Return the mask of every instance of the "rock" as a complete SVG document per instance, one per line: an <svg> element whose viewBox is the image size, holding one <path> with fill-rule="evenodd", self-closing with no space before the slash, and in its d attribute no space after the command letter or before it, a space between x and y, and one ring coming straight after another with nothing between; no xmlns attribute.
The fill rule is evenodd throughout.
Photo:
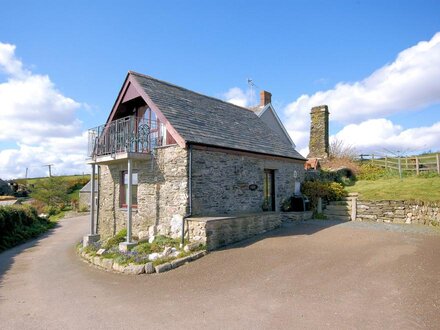
<svg viewBox="0 0 440 330"><path fill-rule="evenodd" d="M175 251L173 252L168 256L173 257L178 257L180 253L180 251Z"/></svg>
<svg viewBox="0 0 440 330"><path fill-rule="evenodd" d="M208 253L205 251L199 251L195 253L190 256L192 260L196 260L206 255Z"/></svg>
<svg viewBox="0 0 440 330"><path fill-rule="evenodd" d="M118 264L120 263L114 262L112 268L114 271L122 273L124 272L126 266L122 265Z"/></svg>
<svg viewBox="0 0 440 330"><path fill-rule="evenodd" d="M113 260L111 259L106 258L102 258L100 262L100 266L105 269L110 270L112 269L113 265Z"/></svg>
<svg viewBox="0 0 440 330"><path fill-rule="evenodd" d="M190 262L192 260L191 256L187 256L182 258L176 259L170 262L171 266L173 269L181 266L185 264L186 263Z"/></svg>
<svg viewBox="0 0 440 330"><path fill-rule="evenodd" d="M100 256L107 250L102 248L101 248L97 251L96 255Z"/></svg>
<svg viewBox="0 0 440 330"><path fill-rule="evenodd" d="M157 235L156 234L156 227L157 226L153 225L148 228L149 236L149 237Z"/></svg>
<svg viewBox="0 0 440 330"><path fill-rule="evenodd" d="M170 263L166 263L159 265L155 267L156 272L158 273L162 273L168 271L172 269L172 267Z"/></svg>
<svg viewBox="0 0 440 330"><path fill-rule="evenodd" d="M161 257L162 256L158 253L151 253L150 255L149 253L148 259L151 261L157 260L157 259Z"/></svg>
<svg viewBox="0 0 440 330"><path fill-rule="evenodd" d="M155 272L155 269L152 262L149 262L145 264L145 273L147 274L151 274Z"/></svg>
<svg viewBox="0 0 440 330"><path fill-rule="evenodd" d="M165 247L165 248L162 254L163 257L167 257L168 256L173 252L171 247Z"/></svg>
<svg viewBox="0 0 440 330"><path fill-rule="evenodd" d="M145 241L149 239L150 236L148 231L139 231L138 233L138 237L140 241L146 240Z"/></svg>
<svg viewBox="0 0 440 330"><path fill-rule="evenodd" d="M175 238L181 236L182 224L183 220L183 216L178 214L174 214L170 222L170 231L171 237Z"/></svg>
<svg viewBox="0 0 440 330"><path fill-rule="evenodd" d="M192 242L190 243L186 245L185 244L184 250L185 252L189 252L194 250L200 247L203 244L200 242Z"/></svg>
<svg viewBox="0 0 440 330"><path fill-rule="evenodd" d="M141 274L145 272L145 265L139 265L130 263L130 264L125 267L124 272L124 273L133 275L137 275Z"/></svg>
<svg viewBox="0 0 440 330"><path fill-rule="evenodd" d="M148 241L150 244L154 242L155 236L153 235L154 236L150 236L148 240Z"/></svg>

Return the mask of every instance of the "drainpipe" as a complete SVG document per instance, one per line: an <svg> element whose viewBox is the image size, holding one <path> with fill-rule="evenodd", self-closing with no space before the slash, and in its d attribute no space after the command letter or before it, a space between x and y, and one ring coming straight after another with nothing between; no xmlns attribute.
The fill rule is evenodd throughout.
<svg viewBox="0 0 440 330"><path fill-rule="evenodd" d="M127 191L127 232L126 241L127 243L131 243L132 239L132 159L128 157L128 166L127 170L128 174Z"/></svg>
<svg viewBox="0 0 440 330"><path fill-rule="evenodd" d="M96 234L95 227L95 164L92 164L91 180L90 207L90 235L94 235Z"/></svg>
<svg viewBox="0 0 440 330"><path fill-rule="evenodd" d="M97 199L96 197L97 202L96 209L97 207L96 214L96 233L100 232L99 231L99 222L100 200L100 181L101 171L101 167L99 164L97 167L97 176L98 174L97 183Z"/></svg>
<svg viewBox="0 0 440 330"><path fill-rule="evenodd" d="M192 146L190 143L189 148L189 159L188 164L189 162L188 168L189 166L188 173L188 181L189 207L189 212L183 217L182 222L182 227L181 242L180 246L182 249L184 245L185 229L185 220L190 217L191 217L192 213Z"/></svg>

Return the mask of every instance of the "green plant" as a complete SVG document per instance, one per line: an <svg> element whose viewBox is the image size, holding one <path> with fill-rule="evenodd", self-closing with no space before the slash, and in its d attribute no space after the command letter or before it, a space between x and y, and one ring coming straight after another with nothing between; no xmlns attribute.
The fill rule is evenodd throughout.
<svg viewBox="0 0 440 330"><path fill-rule="evenodd" d="M68 188L67 182L61 178L57 177L52 177L45 180L40 180L35 183L31 195L32 198L43 203L49 207L49 210L62 210L69 201L69 197L67 192Z"/></svg>
<svg viewBox="0 0 440 330"><path fill-rule="evenodd" d="M320 220L324 220L328 218L322 213L315 213L314 218L315 219Z"/></svg>
<svg viewBox="0 0 440 330"><path fill-rule="evenodd" d="M305 181L302 185L301 190L304 195L308 197L311 203L313 209L316 209L319 197L327 201L338 201L347 196L347 192L345 190L343 185L339 183L335 182L309 181Z"/></svg>
<svg viewBox="0 0 440 330"><path fill-rule="evenodd" d="M381 178L387 176L387 171L383 168L377 166L371 163L365 163L360 165L358 174L357 175L357 179L360 180L368 180L368 181L380 179Z"/></svg>
<svg viewBox="0 0 440 330"><path fill-rule="evenodd" d="M125 241L127 233L127 229L123 229L120 231L114 236L108 239L103 246L104 249L111 249L112 247L116 247L121 243Z"/></svg>

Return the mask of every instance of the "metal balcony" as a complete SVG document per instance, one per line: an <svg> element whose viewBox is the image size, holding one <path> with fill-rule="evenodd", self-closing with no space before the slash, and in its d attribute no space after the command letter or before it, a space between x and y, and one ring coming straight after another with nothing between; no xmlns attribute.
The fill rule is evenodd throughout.
<svg viewBox="0 0 440 330"><path fill-rule="evenodd" d="M113 158L118 158L117 156L121 154L129 155L130 154L149 154L154 148L162 145L162 124L159 124L155 121L150 121L146 118L142 117L128 116L88 130L88 156L91 160L96 161L98 157Z"/></svg>

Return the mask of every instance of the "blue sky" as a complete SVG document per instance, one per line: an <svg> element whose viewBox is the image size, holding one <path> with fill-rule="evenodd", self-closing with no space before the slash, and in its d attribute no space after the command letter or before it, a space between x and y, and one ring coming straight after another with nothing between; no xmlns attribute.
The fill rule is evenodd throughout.
<svg viewBox="0 0 440 330"><path fill-rule="evenodd" d="M34 166L31 175L45 174L40 165L53 162L59 174L87 171L83 166L84 131L105 121L128 70L138 71L208 95L225 99L240 98L243 105L251 105L255 101L249 94L246 78L251 78L259 88L270 91L278 113L301 151L307 153L308 127L308 108L316 101L328 102L332 114L331 133L340 139L355 142L360 152L378 151L384 145L393 150L440 150L435 134L440 131L440 110L438 89L422 85L429 80L431 85L439 85L440 78L435 82L435 74L440 70L436 55L439 47L433 38L440 29L440 1L225 1L219 2L189 1L1 1L0 43L15 46L12 50L6 47L0 60L0 87L7 91L0 95L0 115L0 128L7 127L0 135L0 177L23 176L26 166ZM28 93L28 88L60 98L56 103L22 101L20 95ZM399 69L398 55L409 48L409 55L402 61L404 68L394 79L387 80ZM409 65L416 72L422 72L421 77L401 76ZM372 127L378 131L376 142L367 141L365 132L371 132ZM413 134L432 134L424 141L412 143ZM35 111L32 123L26 124L29 119L25 109L43 107ZM431 42L433 49L415 48L421 41ZM361 83L375 72L382 69L380 77ZM380 101L362 103L364 94ZM19 71L10 69L15 60L22 64ZM24 86L8 85L21 80L29 81ZM413 68L411 63L420 63L423 68ZM34 85L28 80L39 76ZM302 95L308 96L307 100L298 101ZM352 138L355 131L362 137ZM36 128L39 119L43 128ZM352 97L361 94L359 101ZM411 60L416 55L420 62ZM371 88L378 79L382 81ZM328 93L322 98L319 93ZM420 131L407 130L425 128Z"/></svg>

